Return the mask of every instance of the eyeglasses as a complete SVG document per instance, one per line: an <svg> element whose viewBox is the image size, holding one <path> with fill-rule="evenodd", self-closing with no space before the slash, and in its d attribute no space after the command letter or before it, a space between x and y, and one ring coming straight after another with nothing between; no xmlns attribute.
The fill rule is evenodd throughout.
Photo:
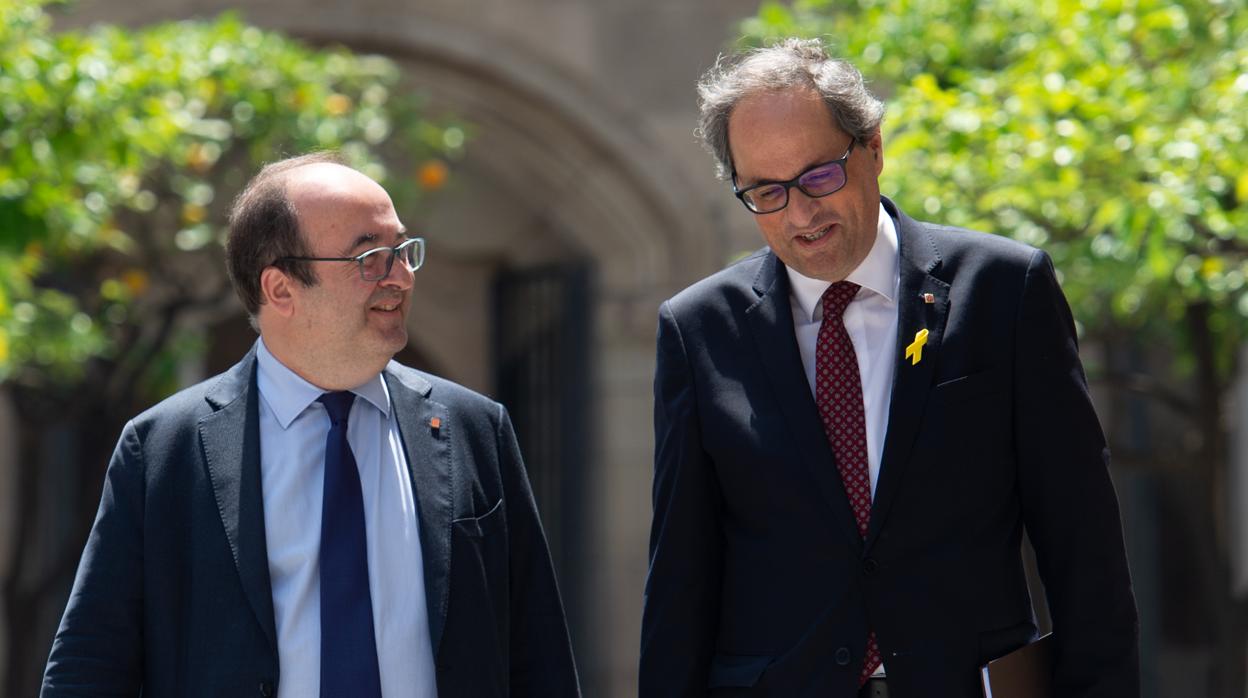
<svg viewBox="0 0 1248 698"><path fill-rule="evenodd" d="M852 140L848 149L842 157L836 160L815 166L803 172L791 180L780 182L764 182L739 190L736 184L736 172L733 173L733 192L752 213L761 214L776 212L786 207L789 202L789 189L795 186L810 198L818 198L832 194L843 188L847 182L846 164L857 142Z"/></svg>
<svg viewBox="0 0 1248 698"><path fill-rule="evenodd" d="M414 272L422 266L425 258L425 240L420 237L413 237L393 247L381 247L370 250L354 257L313 257L291 256L283 257L276 261L326 261L357 262L363 280L367 282L381 281L390 274L396 257L400 259L409 272Z"/></svg>

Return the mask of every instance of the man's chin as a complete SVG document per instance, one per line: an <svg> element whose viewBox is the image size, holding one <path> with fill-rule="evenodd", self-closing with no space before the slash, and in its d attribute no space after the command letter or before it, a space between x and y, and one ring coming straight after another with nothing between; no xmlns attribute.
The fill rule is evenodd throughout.
<svg viewBox="0 0 1248 698"><path fill-rule="evenodd" d="M402 328L402 330L397 332L389 333L384 338L383 345L388 354L389 358L401 351L407 346L409 339L406 328Z"/></svg>

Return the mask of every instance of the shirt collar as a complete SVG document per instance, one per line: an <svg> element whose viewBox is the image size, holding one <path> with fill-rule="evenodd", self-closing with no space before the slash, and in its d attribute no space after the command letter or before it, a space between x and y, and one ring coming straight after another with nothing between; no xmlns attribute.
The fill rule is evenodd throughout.
<svg viewBox="0 0 1248 698"><path fill-rule="evenodd" d="M881 295L887 302L893 302L897 291L898 277L898 236L892 218L881 203L877 224L877 234L871 249L866 257L848 276L846 280L857 284L866 290ZM790 267L786 266L791 288L791 294L799 306L804 317L813 320L823 294L832 282L806 277Z"/></svg>
<svg viewBox="0 0 1248 698"><path fill-rule="evenodd" d="M272 355L261 338L257 340L257 385L262 398L272 411L282 429L286 429L307 407L324 393L328 392L310 383L288 368ZM389 416L389 394L382 376L379 372L375 377L349 390L369 402L385 416Z"/></svg>

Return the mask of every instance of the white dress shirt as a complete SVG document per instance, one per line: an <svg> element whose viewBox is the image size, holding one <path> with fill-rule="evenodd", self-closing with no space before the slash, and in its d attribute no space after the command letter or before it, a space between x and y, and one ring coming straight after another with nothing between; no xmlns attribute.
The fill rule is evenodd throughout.
<svg viewBox="0 0 1248 698"><path fill-rule="evenodd" d="M257 346L261 467L265 529L280 662L279 698L305 698L319 696L320 662L320 610L319 555L325 446L331 421L317 398L325 392L301 378L277 360L260 339ZM366 531L369 580L382 692L386 698L436 698L436 681L429 628L416 506L408 465L385 382L380 374L350 391L357 394L348 421L348 440L360 473Z"/></svg>
<svg viewBox="0 0 1248 698"><path fill-rule="evenodd" d="M891 217L881 204L875 242L863 262L847 276L847 280L862 286L844 313L844 323L854 347L863 389L870 484L873 499L877 485L888 419L896 360L897 316L897 299L899 283L898 237ZM813 396L815 392L815 357L818 333L822 322L822 296L831 282L808 278L786 266L791 286L791 304L797 341L807 379Z"/></svg>

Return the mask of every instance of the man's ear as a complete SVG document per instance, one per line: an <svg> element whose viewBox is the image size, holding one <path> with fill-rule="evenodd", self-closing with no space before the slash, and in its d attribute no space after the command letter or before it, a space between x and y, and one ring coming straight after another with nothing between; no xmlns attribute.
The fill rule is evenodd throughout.
<svg viewBox="0 0 1248 698"><path fill-rule="evenodd" d="M262 271L260 277L260 287L262 304L268 306L276 314L283 317L289 317L293 315L294 309L294 302L293 285L298 282L276 267L270 265Z"/></svg>
<svg viewBox="0 0 1248 698"><path fill-rule="evenodd" d="M872 156L876 177L882 172L884 159L883 154L883 148L881 132L878 128L868 139L866 142L867 147Z"/></svg>

